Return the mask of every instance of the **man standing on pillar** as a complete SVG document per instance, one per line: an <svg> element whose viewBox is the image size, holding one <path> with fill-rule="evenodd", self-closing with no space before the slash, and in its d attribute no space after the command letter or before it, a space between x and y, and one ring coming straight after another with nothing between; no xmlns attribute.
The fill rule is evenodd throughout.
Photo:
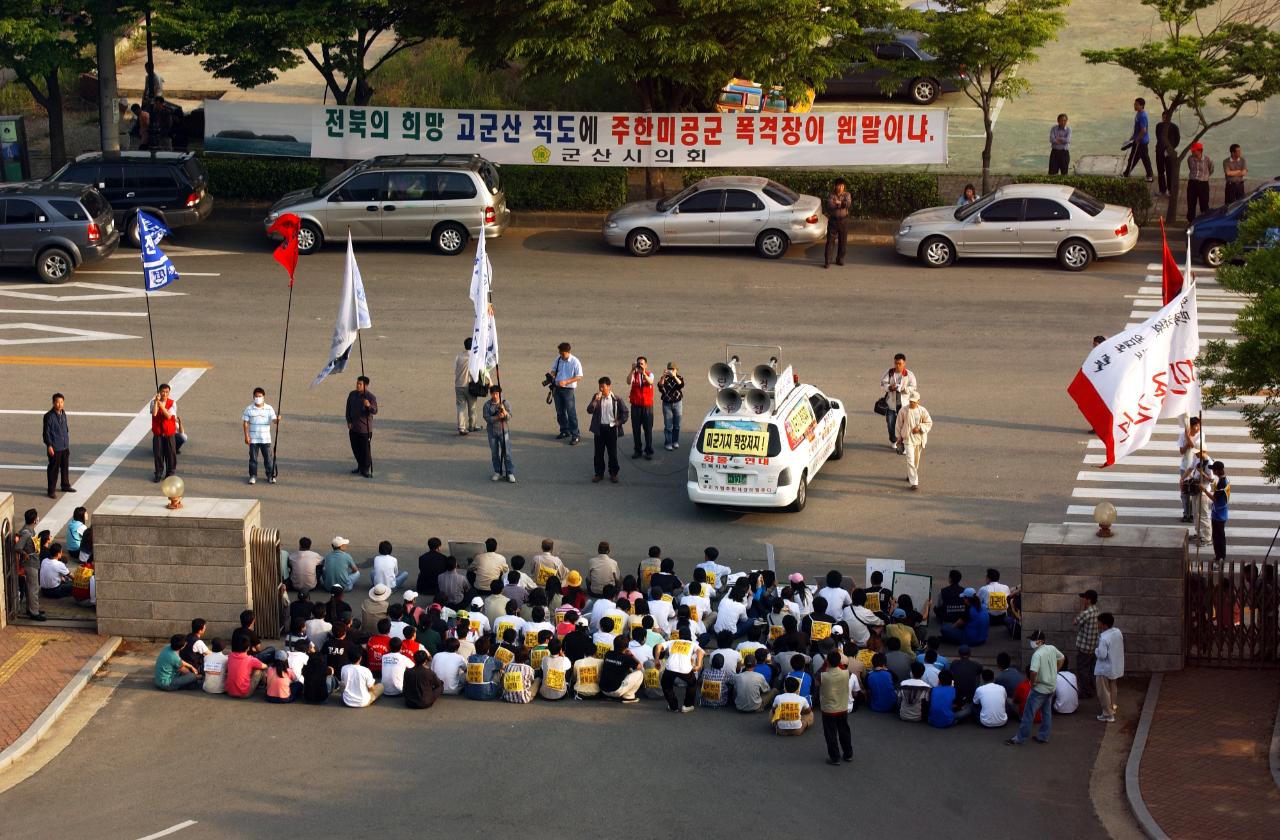
<svg viewBox="0 0 1280 840"><path fill-rule="evenodd" d="M373 431L373 418L378 412L377 397L367 388L371 380L366 376L362 375L357 378L355 389L348 394L345 414L352 452L356 462L356 468L350 472L369 478L373 477L372 469L371 442Z"/></svg>

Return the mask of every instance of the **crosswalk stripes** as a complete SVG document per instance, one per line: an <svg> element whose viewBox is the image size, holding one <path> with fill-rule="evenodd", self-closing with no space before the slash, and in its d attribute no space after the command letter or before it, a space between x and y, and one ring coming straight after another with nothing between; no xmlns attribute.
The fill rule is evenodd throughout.
<svg viewBox="0 0 1280 840"><path fill-rule="evenodd" d="M1177 420L1161 420L1145 449L1104 470L1097 469L1105 459L1103 443L1095 438L1090 440L1066 510L1065 522L1090 523L1096 503L1106 499L1116 505L1118 526L1128 523L1137 525L1179 527L1194 535L1194 527L1182 524L1178 474L1180 461L1176 446L1180 428ZM1231 404L1204 411L1205 447L1212 456L1225 462L1233 486L1230 520L1226 529L1228 557L1259 558L1267 554L1280 526L1280 488L1261 478L1262 446L1252 439L1240 411L1241 405L1261 403L1261 397L1243 397ZM1202 346L1210 339L1224 339L1234 344L1234 320L1247 301L1241 296L1220 287L1212 270L1198 267L1195 271ZM1146 277L1137 294L1125 296L1133 302L1128 327L1139 324L1162 306L1159 263L1148 264ZM1200 548L1201 559L1212 559L1212 548ZM1280 556L1279 539L1270 554Z"/></svg>

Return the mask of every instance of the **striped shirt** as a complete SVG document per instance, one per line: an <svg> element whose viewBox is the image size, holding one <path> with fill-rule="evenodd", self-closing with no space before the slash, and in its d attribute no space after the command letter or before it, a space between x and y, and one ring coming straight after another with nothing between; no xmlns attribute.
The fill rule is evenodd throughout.
<svg viewBox="0 0 1280 840"><path fill-rule="evenodd" d="M534 670L527 664L513 662L504 671L502 677L503 698L506 702L515 703L528 703L532 701L534 688Z"/></svg>
<svg viewBox="0 0 1280 840"><path fill-rule="evenodd" d="M265 403L261 406L249 405L243 412L242 421L248 424L247 430L250 442L256 444L271 444L271 437L270 424L277 418L274 409L271 405Z"/></svg>
<svg viewBox="0 0 1280 840"><path fill-rule="evenodd" d="M1188 172L1188 179L1195 181L1208 181L1213 172L1213 162L1208 157L1191 155L1187 158Z"/></svg>

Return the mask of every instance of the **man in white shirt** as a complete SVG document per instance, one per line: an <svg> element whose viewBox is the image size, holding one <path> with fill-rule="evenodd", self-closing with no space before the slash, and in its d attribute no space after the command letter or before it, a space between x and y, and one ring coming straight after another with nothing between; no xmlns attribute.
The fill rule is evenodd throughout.
<svg viewBox="0 0 1280 840"><path fill-rule="evenodd" d="M772 703L772 723L776 734L795 736L801 735L813 722L813 713L809 700L799 694L800 680L795 677L787 677L784 682L784 691L775 697Z"/></svg>
<svg viewBox="0 0 1280 840"><path fill-rule="evenodd" d="M691 619L701 627L699 633L705 632L705 623L712 614L710 599L706 595L710 592L704 584L692 583L689 586L690 592L681 598L680 607L689 607Z"/></svg>
<svg viewBox="0 0 1280 840"><path fill-rule="evenodd" d="M383 694L383 687L374 680L371 670L360 663L364 652L358 647L351 647L348 652L348 664L342 667L340 675L342 690L342 701L347 707L360 708L369 706Z"/></svg>
<svg viewBox="0 0 1280 840"><path fill-rule="evenodd" d="M245 443L249 447L248 484L256 484L258 457L261 453L268 483L276 484L276 474L271 451L271 422L278 422L278 418L273 407L265 402L265 390L259 386L253 390L252 402L243 410L242 419Z"/></svg>
<svg viewBox="0 0 1280 840"><path fill-rule="evenodd" d="M704 560L695 567L703 569L707 575L707 580L713 589L719 590L725 586L729 575L732 574L732 569L718 562L719 550L712 546L704 549Z"/></svg>
<svg viewBox="0 0 1280 840"><path fill-rule="evenodd" d="M509 568L506 557L496 552L497 544L496 538L486 538L485 545L485 551L476 555L471 564L471 568L476 574L475 587L479 592L490 592L493 579L504 580Z"/></svg>
<svg viewBox="0 0 1280 840"><path fill-rule="evenodd" d="M825 598L827 605L827 614L838 620L849 619L852 606L852 598L848 590L842 588L843 575L837 570L830 570L827 574L825 580L826 585L817 592L818 596Z"/></svg>
<svg viewBox="0 0 1280 840"><path fill-rule="evenodd" d="M599 629L600 619L615 608L615 602L617 595L617 587L612 584L607 584L603 590L603 594L592 603L591 610L586 616L589 621L590 628L594 631Z"/></svg>
<svg viewBox="0 0 1280 840"><path fill-rule="evenodd" d="M402 695L403 691L405 670L414 667L413 660L402 653L403 640L399 638L392 638L389 647L389 652L383 655L381 662L381 682L385 695L390 696Z"/></svg>
<svg viewBox="0 0 1280 840"><path fill-rule="evenodd" d="M323 650L333 628L331 623L325 620L325 604L315 604L312 608L312 617L305 622L304 629L304 634L317 650Z"/></svg>
<svg viewBox="0 0 1280 840"><path fill-rule="evenodd" d="M606 591L607 587L612 586L616 595L617 588L621 582L620 571L617 561L609 555L611 548L608 542L601 541L598 545L598 554L588 561L588 569L587 580L589 593L595 596L603 595ZM604 595L612 601L612 597Z"/></svg>
<svg viewBox="0 0 1280 840"><path fill-rule="evenodd" d="M731 638L744 636L751 625L751 621L747 616L747 604L733 599L732 592L721 599L717 607L717 616L714 628L714 633L729 633Z"/></svg>
<svg viewBox="0 0 1280 840"><path fill-rule="evenodd" d="M572 664L568 658L562 654L561 641L553 637L548 643L548 654L542 661L541 685L537 694L544 699L555 700L563 698L568 693L569 679L569 673L572 669Z"/></svg>
<svg viewBox="0 0 1280 840"><path fill-rule="evenodd" d="M319 584L319 571L323 566L323 557L316 552L311 550L312 542L308 537L302 537L299 541L299 549L288 556L288 564L290 572L290 580L295 590L301 592L309 592L317 588Z"/></svg>
<svg viewBox="0 0 1280 840"><path fill-rule="evenodd" d="M517 641L522 643L527 624L518 614L518 609L513 602L508 601L506 614L493 621L493 632L499 640L505 639L505 631L509 629L514 630Z"/></svg>
<svg viewBox="0 0 1280 840"><path fill-rule="evenodd" d="M393 547L390 542L385 540L379 543L378 555L373 558L373 565L371 575L371 585L375 586L381 583L393 591L403 585L408 576L408 571L399 571L397 558L392 555Z"/></svg>
<svg viewBox="0 0 1280 840"><path fill-rule="evenodd" d="M1000 581L1000 571L990 567L986 572L987 583L979 589L977 594L984 607L988 610L991 625L999 625L1004 623L1010 594L1010 587Z"/></svg>
<svg viewBox="0 0 1280 840"><path fill-rule="evenodd" d="M697 674L701 669L704 657L704 652L696 640L692 639L689 629L682 629L677 632L679 638L674 639L665 646L667 653L666 665L661 677L661 681L664 697L671 711L691 712L695 709L697 685ZM678 703L674 685L678 681L684 684L683 703Z"/></svg>
<svg viewBox="0 0 1280 840"><path fill-rule="evenodd" d="M205 656L203 664L204 676L201 686L204 692L212 694L225 694L225 675L228 656L221 641L214 639L211 652ZM301 671L294 671L300 678Z"/></svg>
<svg viewBox="0 0 1280 840"><path fill-rule="evenodd" d="M68 596L71 592L70 570L62 560L63 550L60 543L52 543L49 548L49 554L41 562L39 576L40 595L45 598L56 599Z"/></svg>
<svg viewBox="0 0 1280 840"><path fill-rule="evenodd" d="M995 676L991 669L984 669L981 676L982 684L975 690L973 704L979 711L978 720L983 727L994 728L1002 727L1008 723L1008 695L1004 687L994 682Z"/></svg>
<svg viewBox="0 0 1280 840"><path fill-rule="evenodd" d="M941 667L937 660L937 652L933 650L929 650L924 654L925 658L923 664L923 672L920 677L924 682L932 688L938 686L939 682L938 676L940 672Z"/></svg>
<svg viewBox="0 0 1280 840"><path fill-rule="evenodd" d="M596 649L596 655L601 658L613 649L614 640L618 634L615 630L616 626L612 617L604 616L601 620L599 630L593 634L592 639Z"/></svg>
<svg viewBox="0 0 1280 840"><path fill-rule="evenodd" d="M884 623L882 619L865 606L866 602L866 592L858 589L853 596L853 603L847 623L851 640L861 647L865 647L870 637L872 627L881 627Z"/></svg>
<svg viewBox="0 0 1280 840"><path fill-rule="evenodd" d="M1118 681L1124 674L1124 648L1123 637L1120 630L1114 626L1115 622L1113 614L1106 612L1099 615L1098 621L1101 632L1096 650L1094 672L1096 689L1101 708L1098 720L1105 722L1114 722L1118 706Z"/></svg>
<svg viewBox="0 0 1280 840"><path fill-rule="evenodd" d="M552 553L554 548L554 541L548 538L541 541L541 553L534 555L531 560L531 570L534 581L537 586L544 586L551 576L556 576L563 586L567 580L568 570L561 559Z"/></svg>
<svg viewBox="0 0 1280 840"><path fill-rule="evenodd" d="M1079 703L1079 688L1077 676L1072 672L1065 670L1069 664L1064 662L1056 677L1056 686L1053 699L1053 714L1071 714L1078 710Z"/></svg>
<svg viewBox="0 0 1280 840"><path fill-rule="evenodd" d="M664 599L660 587L652 587L648 602L649 614L653 617L656 629L664 635L668 634L672 628L672 622L675 615L675 608L672 602Z"/></svg>
<svg viewBox="0 0 1280 840"><path fill-rule="evenodd" d="M632 629L631 636L631 641L629 642L628 649L633 657L643 666L645 666L654 660L654 656L653 649L645 643L647 632L643 627L637 627Z"/></svg>
<svg viewBox="0 0 1280 840"><path fill-rule="evenodd" d="M1194 523L1194 509L1193 504L1199 497L1198 490L1194 482L1189 480L1191 472L1197 461L1197 452L1204 447L1202 435L1201 421L1199 417L1191 417L1187 425L1181 429L1178 441L1178 450L1180 454L1180 493L1182 504L1182 523Z"/></svg>
<svg viewBox="0 0 1280 840"><path fill-rule="evenodd" d="M288 666L293 672L298 683L305 685L305 679L303 675L303 671L313 647L309 639L303 638L295 641L286 655Z"/></svg>
<svg viewBox="0 0 1280 840"><path fill-rule="evenodd" d="M462 692L464 682L463 678L466 667L466 659L459 655L459 641L455 638L444 640L443 646L432 658L430 666L443 685L443 694L460 695Z"/></svg>

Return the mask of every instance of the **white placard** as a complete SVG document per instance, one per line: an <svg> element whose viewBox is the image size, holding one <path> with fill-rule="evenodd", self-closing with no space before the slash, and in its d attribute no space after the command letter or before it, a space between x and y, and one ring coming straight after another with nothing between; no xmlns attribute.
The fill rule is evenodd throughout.
<svg viewBox="0 0 1280 840"><path fill-rule="evenodd" d="M895 597L905 594L910 597L914 608L928 619L925 605L931 600L932 576L906 572L895 572L893 576L892 590Z"/></svg>
<svg viewBox="0 0 1280 840"><path fill-rule="evenodd" d="M871 583L871 576L874 571L880 571L883 575L883 585L887 586L897 572L906 572L905 561L897 559L867 558L866 562L865 581L864 586L869 587ZM898 590L894 589L895 595Z"/></svg>

